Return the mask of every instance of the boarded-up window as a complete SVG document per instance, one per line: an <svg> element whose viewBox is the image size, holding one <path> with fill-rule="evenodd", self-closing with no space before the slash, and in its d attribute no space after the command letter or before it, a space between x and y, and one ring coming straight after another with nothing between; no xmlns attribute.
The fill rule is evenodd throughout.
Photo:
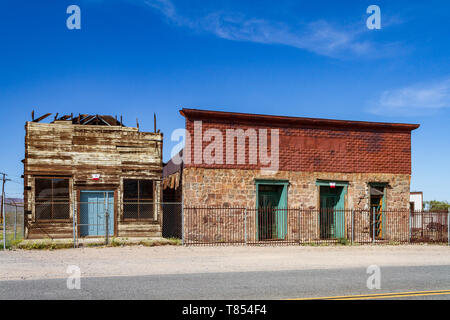
<svg viewBox="0 0 450 320"><path fill-rule="evenodd" d="M125 179L124 182L123 200L124 206L123 208L124 212L124 219L153 219L153 180L141 180Z"/></svg>
<svg viewBox="0 0 450 320"><path fill-rule="evenodd" d="M35 212L36 220L70 219L70 206L69 183L69 178L35 178Z"/></svg>

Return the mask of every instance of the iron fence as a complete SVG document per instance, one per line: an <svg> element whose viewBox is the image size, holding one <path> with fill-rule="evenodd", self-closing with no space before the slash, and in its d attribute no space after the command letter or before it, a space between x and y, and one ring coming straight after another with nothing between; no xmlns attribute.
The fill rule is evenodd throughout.
<svg viewBox="0 0 450 320"><path fill-rule="evenodd" d="M254 245L268 245L343 244L391 244L431 242L438 243L449 243L448 228L448 213L422 212L411 212L407 210L348 210L284 208L266 208L252 209L237 207L192 207L184 209L184 243L188 245L212 245L231 244Z"/></svg>
<svg viewBox="0 0 450 320"><path fill-rule="evenodd" d="M411 242L416 243L414 242L422 243L420 242L433 243L441 243L448 242L449 238L449 219L450 213L445 211L439 212L419 212L415 211L411 213L410 221L411 225Z"/></svg>
<svg viewBox="0 0 450 320"><path fill-rule="evenodd" d="M14 242L22 240L24 236L24 208L23 203L6 202L4 210L5 215L3 221L3 214L0 214L0 226L1 230L0 235L0 242L3 248L7 248L14 244Z"/></svg>

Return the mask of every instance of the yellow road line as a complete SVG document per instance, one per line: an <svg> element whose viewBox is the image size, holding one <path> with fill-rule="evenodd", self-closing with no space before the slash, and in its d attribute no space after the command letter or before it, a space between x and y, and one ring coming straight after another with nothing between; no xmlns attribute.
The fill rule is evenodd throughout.
<svg viewBox="0 0 450 320"><path fill-rule="evenodd" d="M388 293L370 294L353 295L341 296L317 297L308 298L290 299L293 300L350 300L373 299L389 298L402 297L418 296L437 295L450 295L450 290L434 290L432 291L423 291L401 292Z"/></svg>
<svg viewBox="0 0 450 320"><path fill-rule="evenodd" d="M396 298L411 297L424 296L443 295L450 295L450 292L446 293L432 293L420 294L400 295L389 295L383 296L356 298L336 299L330 299L333 300L360 300L377 299Z"/></svg>

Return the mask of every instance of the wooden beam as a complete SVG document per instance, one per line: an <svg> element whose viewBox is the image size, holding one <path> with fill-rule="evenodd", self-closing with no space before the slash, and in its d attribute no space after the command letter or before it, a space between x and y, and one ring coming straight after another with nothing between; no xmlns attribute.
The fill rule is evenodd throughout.
<svg viewBox="0 0 450 320"><path fill-rule="evenodd" d="M39 122L48 117L52 114L50 113L48 113L32 121L35 122Z"/></svg>

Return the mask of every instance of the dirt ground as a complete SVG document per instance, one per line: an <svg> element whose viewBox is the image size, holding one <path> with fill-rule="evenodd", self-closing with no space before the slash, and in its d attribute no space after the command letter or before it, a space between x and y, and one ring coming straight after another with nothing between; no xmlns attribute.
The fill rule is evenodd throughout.
<svg viewBox="0 0 450 320"><path fill-rule="evenodd" d="M136 246L101 248L87 248L46 251L37 250L31 251L23 250L0 252L0 280L38 279L63 278L67 277L66 269L70 265L78 265L84 277L128 276L143 275L224 272L273 271L365 267L374 264L380 266L413 266L436 265L450 265L450 246L425 246L408 246L304 247L295 246L289 247L192 247L172 246L150 247Z"/></svg>

